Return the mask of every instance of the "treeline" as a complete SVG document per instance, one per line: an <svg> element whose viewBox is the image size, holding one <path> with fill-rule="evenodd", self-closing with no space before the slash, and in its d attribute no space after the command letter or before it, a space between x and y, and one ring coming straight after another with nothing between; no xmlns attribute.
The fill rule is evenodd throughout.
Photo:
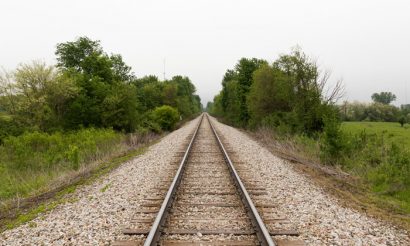
<svg viewBox="0 0 410 246"><path fill-rule="evenodd" d="M152 134L164 131L173 130L178 122L193 117L202 110L199 96L195 94L196 89L188 77L176 76L161 82L156 76L136 77L129 66L124 62L121 55L105 53L99 42L85 37L81 37L73 41L58 44L55 53L58 62L55 66L36 61L20 65L12 72L3 71L0 76L0 204L2 199L25 196L42 189L47 189L51 181L58 180L63 175L71 175L88 169L91 163L122 154L151 138Z"/></svg>
<svg viewBox="0 0 410 246"><path fill-rule="evenodd" d="M398 122L401 124L410 123L410 109L409 105L402 105L400 108L386 103L375 102L371 103L351 102L345 102L339 106L340 110L341 117L343 121L363 121L386 122Z"/></svg>
<svg viewBox="0 0 410 246"><path fill-rule="evenodd" d="M74 41L58 44L55 53L58 61L56 66L50 66L38 61L19 65L15 71L4 73L0 78L0 140L9 135L16 136L28 131L34 131L49 132L74 130L91 127L100 128L112 128L117 131L132 132L139 129L160 130L170 130L180 118L187 118L201 111L201 105L199 96L195 95L195 87L187 77L175 76L170 80L160 81L154 76L149 76L142 78L136 78L131 69L123 60L121 55L115 54L110 55L103 51L99 41L93 41L86 37L81 37ZM170 124L161 125L161 117L167 117L171 120ZM164 105L169 105L159 110Z"/></svg>
<svg viewBox="0 0 410 246"><path fill-rule="evenodd" d="M394 142L385 141L386 136L382 134L369 134L364 131L359 134L353 134L343 131L341 127L342 119L379 120L395 121L400 115L409 114L404 109L400 110L388 104L394 98L389 94L382 94L374 97L376 102L370 105L352 104L338 105L334 104L343 94L343 86L339 81L331 88L328 83L329 74L320 70L313 60L299 49L295 49L289 54L282 55L272 63L263 60L243 58L239 60L233 69L227 70L222 81L222 89L207 106L207 111L227 123L257 131L261 137L270 136L266 141L274 141L276 146L284 145L293 154L329 165L337 165L344 170L360 177L379 197L386 196L397 199L403 208L408 209L410 202L410 152L405 148Z"/></svg>
<svg viewBox="0 0 410 246"><path fill-rule="evenodd" d="M330 96L324 95L323 90L328 78L327 74L321 75L319 69L313 61L299 49L295 49L292 53L281 56L271 64L264 60L243 58L236 64L235 68L226 72L223 79L221 92L215 97L213 102L207 105L207 110L213 114L222 118L229 123L239 126L252 128L264 125L268 125L289 133L304 133L312 136L323 131L326 121L334 121L337 117L337 110L333 103L340 90L339 84Z"/></svg>

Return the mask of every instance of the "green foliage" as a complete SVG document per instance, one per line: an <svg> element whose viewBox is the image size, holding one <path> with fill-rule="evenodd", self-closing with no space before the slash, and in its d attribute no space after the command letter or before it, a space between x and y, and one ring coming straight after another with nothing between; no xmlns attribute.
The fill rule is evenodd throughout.
<svg viewBox="0 0 410 246"><path fill-rule="evenodd" d="M223 110L222 103L222 97L221 93L215 96L213 100L213 102L209 102L207 106L207 112L208 112L213 115L220 117L222 117L224 112Z"/></svg>
<svg viewBox="0 0 410 246"><path fill-rule="evenodd" d="M347 133L354 135L360 135L364 130L367 135L378 135L385 134L384 142L389 145L394 143L405 148L410 149L410 126L408 125L401 127L399 123L393 122L342 122L342 130Z"/></svg>
<svg viewBox="0 0 410 246"><path fill-rule="evenodd" d="M340 114L343 120L348 121L375 121L394 122L399 120L400 115L404 115L404 111L400 112L399 108L395 107L396 106L376 102L371 104L362 103L356 102L344 102L343 105L339 106Z"/></svg>
<svg viewBox="0 0 410 246"><path fill-rule="evenodd" d="M391 103L391 102L396 100L396 95L390 92L382 92L378 93L375 93L371 95L372 100L376 103L386 104L386 105Z"/></svg>
<svg viewBox="0 0 410 246"><path fill-rule="evenodd" d="M173 130L179 120L179 114L177 110L176 109L166 105L163 105L163 106L155 108L151 115L152 118L154 122L155 122L159 125L161 129L168 131Z"/></svg>
<svg viewBox="0 0 410 246"><path fill-rule="evenodd" d="M236 125L242 126L246 126L250 118L249 115L248 108L246 100L248 95L253 81L252 76L253 76L253 72L263 65L267 63L266 61L253 58L252 59L242 58L237 63L234 70L228 70L225 74L222 82L221 101L221 106L224 113L224 118L230 122Z"/></svg>
<svg viewBox="0 0 410 246"><path fill-rule="evenodd" d="M227 70L222 83L222 90L212 105L211 113L221 116L228 122L238 126L255 127L268 124L278 129L292 133L301 133L316 137L325 127L324 118L334 114L335 109L330 99L325 99L323 91L327 78L326 74L321 76L318 68L314 62L299 49L295 49L288 55L282 55L270 66L266 61L255 59L241 59L233 70Z"/></svg>
<svg viewBox="0 0 410 246"><path fill-rule="evenodd" d="M254 82L251 87L248 99L248 106L251 117L251 125L256 125L263 120L262 119L268 115L272 116L273 113L282 112L287 112L291 111L291 105L290 101L293 100L288 96L292 95L291 91L292 87L289 80L283 72L268 65L266 65L255 71L253 78ZM280 122L280 115L276 114ZM273 123L278 127L279 123Z"/></svg>
<svg viewBox="0 0 410 246"><path fill-rule="evenodd" d="M199 96L194 94L196 90L194 86L188 77L178 76L174 76L171 80L163 81L159 81L157 77L153 76L148 76L135 80L133 82L137 89L137 99L139 102L139 110L143 112L151 111L158 107L165 105L176 108L183 119L191 117L201 111L202 107ZM149 119L149 114L142 114L141 119L142 125L159 132L161 130L161 126Z"/></svg>
<svg viewBox="0 0 410 246"><path fill-rule="evenodd" d="M336 119L333 115L325 118L325 125L323 133L321 137L321 143L320 147L321 151L321 159L326 163L338 164L341 163L346 155L350 150L349 142L345 133L341 129L340 125L341 125L340 121Z"/></svg>
<svg viewBox="0 0 410 246"><path fill-rule="evenodd" d="M400 127L399 123L375 122L344 122L342 125L343 134L347 140L346 142L345 151L342 164L344 169L361 177L368 183L372 190L380 196L384 196L399 201L406 210L410 212L410 183L408 177L410 177L410 132L408 127Z"/></svg>
<svg viewBox="0 0 410 246"><path fill-rule="evenodd" d="M90 128L73 132L48 134L39 132L25 133L17 137L8 137L4 139L3 145L0 145L0 168L6 172L0 172L0 179L5 182L0 182L0 199L11 197L17 194L24 195L47 183L53 174L52 170L77 170L83 165L90 162L98 157L112 152L124 138L124 135L117 133L112 130L104 129L94 129Z"/></svg>
<svg viewBox="0 0 410 246"><path fill-rule="evenodd" d="M131 68L124 63L120 55L107 55L103 50L98 41L93 41L86 37L80 37L75 42L58 43L56 52L58 64L57 65L65 76L75 81L78 88L80 88L78 95L67 105L66 113L64 115L64 127L70 129L76 129L81 126L108 127L112 127L117 130L124 130L130 132L136 129L137 110L136 89L130 82L135 76L130 72Z"/></svg>
<svg viewBox="0 0 410 246"><path fill-rule="evenodd" d="M81 37L73 41L57 44L57 70L52 67L40 62L19 65L14 72L3 72L0 76L0 112L4 112L8 119L0 117L0 144L6 136L17 136L26 131L35 131L48 132L76 130L89 127L104 128L112 128L118 131L132 132L147 126L151 129L161 130L159 124L150 120L150 111L165 104L177 109L183 119L191 117L201 111L202 107L199 96L195 94L196 89L188 77L174 76L171 80L160 81L154 76L146 76L138 80L131 71L131 67L127 66L120 55L116 54L108 55L101 46L99 41L95 41L85 37Z"/></svg>
<svg viewBox="0 0 410 246"><path fill-rule="evenodd" d="M73 41L57 44L56 54L57 62L56 68L37 61L19 65L13 72L1 71L0 79L0 200L17 196L25 196L35 191L39 191L64 174L82 172L87 164L118 152L126 146L124 132L157 132L173 130L181 115L184 119L192 117L201 111L202 107L199 96L195 94L196 89L188 77L176 76L169 80L160 81L154 75L137 79L119 54L106 54L99 41L95 41L83 36Z"/></svg>
<svg viewBox="0 0 410 246"><path fill-rule="evenodd" d="M404 127L404 125L407 121L406 117L403 115L401 115L398 120L399 124L400 122L401 127Z"/></svg>
<svg viewBox="0 0 410 246"><path fill-rule="evenodd" d="M344 170L361 177L364 182L379 196L384 196L397 201L410 211L410 132L405 124L410 111L410 107L402 106L401 110L388 104L395 99L395 95L383 92L372 96L376 103L369 104L345 102L341 107L334 106L334 100L338 94L325 95L324 90L328 74L321 74L316 64L305 54L299 49L294 49L290 54L282 55L270 65L265 62L254 59L241 59L233 70L227 70L222 82L222 89L212 103L207 104L207 111L233 125L274 130L279 139L290 139L299 146L303 153L327 164L338 165ZM394 123L349 122L341 124L339 116L347 120L400 122ZM245 101L246 110L243 106Z"/></svg>

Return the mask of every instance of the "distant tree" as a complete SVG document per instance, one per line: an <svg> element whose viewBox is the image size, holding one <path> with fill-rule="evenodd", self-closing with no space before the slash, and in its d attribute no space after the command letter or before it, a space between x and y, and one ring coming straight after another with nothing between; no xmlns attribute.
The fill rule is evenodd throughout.
<svg viewBox="0 0 410 246"><path fill-rule="evenodd" d="M4 69L3 68L0 74L0 111L7 111L13 114L16 112L16 105L15 90L14 88L15 86L13 73Z"/></svg>
<svg viewBox="0 0 410 246"><path fill-rule="evenodd" d="M223 108L222 107L222 95L220 95L224 92L222 91L217 95L215 96L212 103L208 103L209 106L207 112L215 116L224 116L223 112L224 112Z"/></svg>
<svg viewBox="0 0 410 246"><path fill-rule="evenodd" d="M398 120L398 121L400 124L402 128L406 122L407 119L406 118L404 115L401 115Z"/></svg>
<svg viewBox="0 0 410 246"><path fill-rule="evenodd" d="M381 92L379 93L374 93L371 97L374 102L376 102L384 104L390 104L391 102L396 100L396 95L390 92Z"/></svg>
<svg viewBox="0 0 410 246"><path fill-rule="evenodd" d="M380 103L372 103L365 109L366 119L364 120L371 121L392 122L397 122L400 114L399 110L396 106Z"/></svg>

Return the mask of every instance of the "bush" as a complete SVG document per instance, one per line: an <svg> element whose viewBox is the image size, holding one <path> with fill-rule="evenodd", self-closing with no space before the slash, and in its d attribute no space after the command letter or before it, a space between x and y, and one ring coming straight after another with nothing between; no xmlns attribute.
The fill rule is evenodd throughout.
<svg viewBox="0 0 410 246"><path fill-rule="evenodd" d="M13 136L22 134L26 129L15 121L12 117L4 115L1 114L1 111L0 114L0 144L2 144L4 139L8 136Z"/></svg>
<svg viewBox="0 0 410 246"><path fill-rule="evenodd" d="M179 115L178 111L174 108L166 105L164 105L153 109L155 110L151 113L151 117L154 122L154 123L158 124L161 128L163 130L169 131L174 129L176 125L176 124L179 120Z"/></svg>
<svg viewBox="0 0 410 246"><path fill-rule="evenodd" d="M340 125L340 121L333 117L329 117L331 118L326 117L324 121L325 123L323 134L322 133L320 148L321 146L321 159L325 161L325 163L340 163L348 150L350 146L349 141L348 143L348 138L341 129Z"/></svg>

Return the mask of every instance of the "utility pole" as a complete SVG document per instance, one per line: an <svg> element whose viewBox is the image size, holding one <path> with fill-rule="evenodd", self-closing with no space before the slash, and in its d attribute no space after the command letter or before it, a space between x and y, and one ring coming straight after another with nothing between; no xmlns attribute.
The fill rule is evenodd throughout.
<svg viewBox="0 0 410 246"><path fill-rule="evenodd" d="M166 79L166 75L165 71L166 61L164 57L163 64L163 78L164 82Z"/></svg>

